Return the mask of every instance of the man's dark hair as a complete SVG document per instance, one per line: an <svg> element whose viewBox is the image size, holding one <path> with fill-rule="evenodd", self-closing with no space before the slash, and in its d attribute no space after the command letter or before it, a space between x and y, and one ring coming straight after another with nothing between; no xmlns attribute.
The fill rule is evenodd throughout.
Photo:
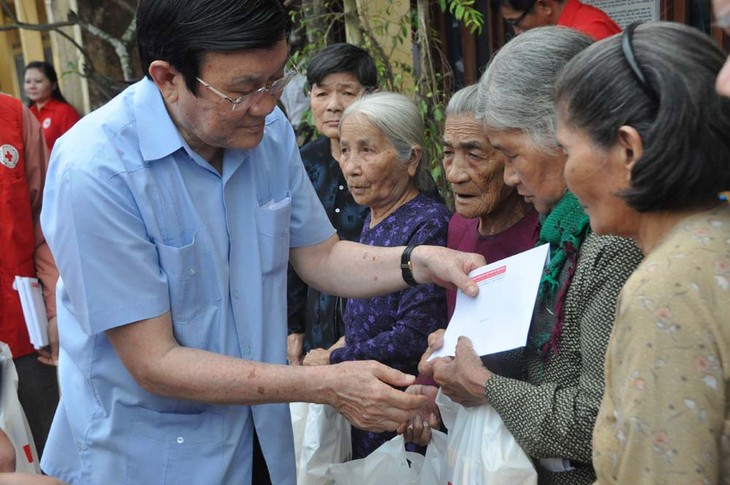
<svg viewBox="0 0 730 485"><path fill-rule="evenodd" d="M725 56L711 38L688 26L666 22L652 22L638 26L633 35L633 56L645 79L643 85L632 69L622 48L622 37L618 35L603 40L584 50L565 67L556 83L555 100L560 116L572 127L585 131L597 146L610 149L617 142L621 125L633 126L640 135L644 151L632 168L630 186L622 195L629 206L640 212L675 210L699 207L717 199L717 193L730 188L730 99L721 97L715 90L715 80L725 60Z"/></svg>
<svg viewBox="0 0 730 485"><path fill-rule="evenodd" d="M368 92L377 88L378 80L377 68L373 59L368 52L357 46L346 43L336 43L328 46L317 52L311 59L307 68L307 83L309 88L322 82L326 76L335 73L351 73Z"/></svg>
<svg viewBox="0 0 730 485"><path fill-rule="evenodd" d="M151 79L148 69L153 60L162 60L168 62L182 73L188 89L196 95L198 88L196 80L200 73L200 65L205 55L210 52L235 51L245 49L271 49L280 41L288 38L291 27L289 15L279 0L140 0L137 12L137 40L141 65L147 77Z"/></svg>

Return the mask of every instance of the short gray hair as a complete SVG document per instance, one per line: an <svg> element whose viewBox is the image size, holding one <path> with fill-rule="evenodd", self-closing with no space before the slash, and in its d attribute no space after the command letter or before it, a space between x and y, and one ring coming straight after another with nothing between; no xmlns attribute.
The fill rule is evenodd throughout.
<svg viewBox="0 0 730 485"><path fill-rule="evenodd" d="M556 133L556 112L553 101L553 89L560 70L576 55L593 42L589 37L571 29L553 26L530 29L507 43L490 62L479 82L477 114L488 128L496 130L519 130L526 134L545 152L552 152L557 148Z"/></svg>
<svg viewBox="0 0 730 485"><path fill-rule="evenodd" d="M341 118L340 124L349 116L360 114L367 118L388 140L395 149L398 160L405 164L410 160L415 148L419 149L421 153L415 176L415 185L422 192L431 191L435 185L430 173L430 167L424 143L424 126L417 106L412 100L401 94L390 92L376 92L362 97L346 108Z"/></svg>
<svg viewBox="0 0 730 485"><path fill-rule="evenodd" d="M463 88L455 92L449 101L445 112L446 116L457 115L476 114L477 108L479 84L478 83Z"/></svg>

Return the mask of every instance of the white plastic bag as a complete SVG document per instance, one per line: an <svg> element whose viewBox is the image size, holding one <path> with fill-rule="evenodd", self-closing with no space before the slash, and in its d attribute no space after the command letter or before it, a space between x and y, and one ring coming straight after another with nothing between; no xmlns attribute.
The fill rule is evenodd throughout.
<svg viewBox="0 0 730 485"><path fill-rule="evenodd" d="M489 405L467 408L454 402L439 391L436 402L441 412L443 421L448 429L448 438L446 462L441 474L440 484L465 485L510 485L514 484L533 485L537 483L537 474L531 461L507 429L498 413Z"/></svg>
<svg viewBox="0 0 730 485"><path fill-rule="evenodd" d="M308 406L301 449L301 454L297 463L297 485L329 485L333 483L332 479L326 476L328 467L332 464L341 463L350 459L352 453L350 423L331 406L322 404L309 404Z"/></svg>
<svg viewBox="0 0 730 485"><path fill-rule="evenodd" d="M36 448L25 414L18 399L18 377L9 347L4 343L0 341L0 363L2 370L0 393L0 428L5 431L15 448L16 460L16 471L36 474L40 473Z"/></svg>
<svg viewBox="0 0 730 485"><path fill-rule="evenodd" d="M380 446L364 459L353 460L342 464L334 464L329 467L328 475L333 479L336 485L381 485L385 484L416 485L420 483L420 474L424 459L421 454L405 451L405 443L402 435L398 435Z"/></svg>
<svg viewBox="0 0 730 485"><path fill-rule="evenodd" d="M290 404L290 411L294 441L295 461L298 465L301 455L302 445L304 437L304 433L306 426L306 420L310 403L300 402L294 402Z"/></svg>
<svg viewBox="0 0 730 485"><path fill-rule="evenodd" d="M440 478L445 469L448 441L448 437L446 433L434 429L430 432L432 437L428 445L425 456L423 465L421 470L420 485L435 485L441 483Z"/></svg>

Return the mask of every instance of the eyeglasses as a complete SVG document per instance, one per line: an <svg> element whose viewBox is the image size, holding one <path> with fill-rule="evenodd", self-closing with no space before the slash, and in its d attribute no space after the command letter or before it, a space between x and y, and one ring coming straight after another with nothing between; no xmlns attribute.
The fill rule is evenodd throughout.
<svg viewBox="0 0 730 485"><path fill-rule="evenodd" d="M513 26L519 28L520 23L521 23L532 10L537 1L538 0L530 0L529 4L525 10L523 11L521 15L514 19L503 18L504 20Z"/></svg>
<svg viewBox="0 0 730 485"><path fill-rule="evenodd" d="M247 105L259 100L263 94L268 94L277 99L281 96L285 87L299 72L295 64L290 62L287 69L282 77L271 82L257 89L246 92L234 99L214 87L200 78L196 77L198 82L221 98L231 103L232 107L231 111L235 111L238 106L246 103Z"/></svg>

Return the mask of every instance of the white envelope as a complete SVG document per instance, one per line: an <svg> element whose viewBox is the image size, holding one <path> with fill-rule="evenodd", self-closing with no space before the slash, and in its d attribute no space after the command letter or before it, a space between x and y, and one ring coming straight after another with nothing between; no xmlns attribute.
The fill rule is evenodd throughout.
<svg viewBox="0 0 730 485"><path fill-rule="evenodd" d="M545 244L474 270L468 275L479 285L479 294L473 298L458 290L454 313L444 334L444 346L432 354L431 358L447 356L454 356L458 337L463 336L470 338L478 355L487 355L525 346L541 277L543 270L548 259L549 245Z"/></svg>

